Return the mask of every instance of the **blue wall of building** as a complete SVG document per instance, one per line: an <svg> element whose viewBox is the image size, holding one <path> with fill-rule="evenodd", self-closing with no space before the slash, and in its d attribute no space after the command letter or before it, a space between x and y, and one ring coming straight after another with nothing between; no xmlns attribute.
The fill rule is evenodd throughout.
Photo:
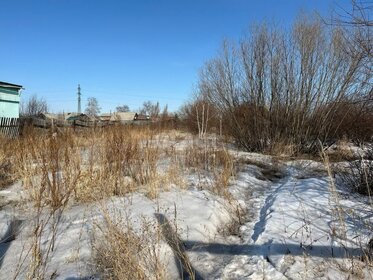
<svg viewBox="0 0 373 280"><path fill-rule="evenodd" d="M0 87L0 117L5 117L18 118L19 116L20 96L20 95L17 89L13 89Z"/></svg>

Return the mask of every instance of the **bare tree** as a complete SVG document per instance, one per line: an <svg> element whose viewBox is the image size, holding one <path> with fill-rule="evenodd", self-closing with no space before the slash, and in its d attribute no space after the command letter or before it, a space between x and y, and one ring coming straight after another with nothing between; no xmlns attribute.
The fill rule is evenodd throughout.
<svg viewBox="0 0 373 280"><path fill-rule="evenodd" d="M140 113L146 115L147 115L154 119L159 117L160 112L160 108L159 103L158 101L155 105L152 101L145 101L143 104L142 108L140 108Z"/></svg>
<svg viewBox="0 0 373 280"><path fill-rule="evenodd" d="M89 97L87 103L87 105L85 111L86 114L92 116L96 116L100 113L101 109L99 106L97 99L94 97Z"/></svg>
<svg viewBox="0 0 373 280"><path fill-rule="evenodd" d="M34 116L38 115L42 113L46 113L48 110L48 106L46 101L42 98L38 98L36 94L33 94L24 104L23 102L20 108L20 112L21 116Z"/></svg>
<svg viewBox="0 0 373 280"><path fill-rule="evenodd" d="M127 105L120 105L122 106L117 106L116 109L117 112L129 112L130 110L129 106Z"/></svg>

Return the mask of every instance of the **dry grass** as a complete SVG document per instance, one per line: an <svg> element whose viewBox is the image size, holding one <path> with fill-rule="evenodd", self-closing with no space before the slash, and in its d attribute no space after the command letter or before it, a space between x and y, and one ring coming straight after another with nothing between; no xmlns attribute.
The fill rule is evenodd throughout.
<svg viewBox="0 0 373 280"><path fill-rule="evenodd" d="M203 173L211 176L213 181L212 185L207 188L212 192L229 199L230 197L228 190L229 181L236 174L236 162L233 156L229 152L223 143L218 142L217 139L195 139L184 149L182 157L184 159L183 163L183 167L193 171L191 172Z"/></svg>
<svg viewBox="0 0 373 280"><path fill-rule="evenodd" d="M104 279L119 279L123 280L128 279L167 279L165 265L161 263L160 248L160 243L161 233L159 227L155 226L151 223L144 220L141 227L140 231L135 231L128 217L119 217L113 218L107 209L103 208L103 216L104 220L102 225L96 225L96 240L94 244L95 260L97 266L97 270Z"/></svg>
<svg viewBox="0 0 373 280"><path fill-rule="evenodd" d="M124 127L114 127L95 131L89 130L77 133L69 129L57 134L40 134L32 131L23 137L16 140L12 147L13 154L11 160L15 176L22 179L24 187L30 191L31 198L38 200L35 196L40 193L43 197L43 202L54 207L66 204L65 197L72 197L77 201L91 201L114 195L122 195L132 191L138 187L149 183L156 175L156 166L160 152L152 138L154 133L150 130L140 129L136 130Z"/></svg>
<svg viewBox="0 0 373 280"><path fill-rule="evenodd" d="M348 166L339 172L339 175L342 180L342 182L354 192L367 196L371 198L373 194L373 147L371 145L365 149L365 155L359 159L348 162Z"/></svg>
<svg viewBox="0 0 373 280"><path fill-rule="evenodd" d="M31 128L24 132L23 137L15 140L9 147L10 156L0 155L0 160L6 158L9 164L0 166L11 166L11 171L5 173L11 173L10 178L17 178L21 179L32 200L39 201L56 209L61 206L65 206L69 201L82 202L96 201L106 197L117 195L121 196L134 191L143 191L151 198L155 198L161 190L166 190L172 185L176 185L182 188L186 186L184 178L185 172L207 172L214 178L215 184L210 190L220 195L225 195L229 180L235 173L235 162L224 146L215 139L194 140L188 141L183 151L178 151L174 145L186 139L185 133L177 133L173 130L169 134L144 127L115 126L106 128L77 131L68 128L55 133L42 133ZM160 162L167 160L169 165L160 169ZM43 197L39 199L38 195Z"/></svg>
<svg viewBox="0 0 373 280"><path fill-rule="evenodd" d="M351 217L355 220L359 220L360 215L356 213L352 208L349 213L341 204L339 191L337 191L335 179L328 156L321 147L321 154L327 174L329 178L329 187L332 217L334 217L334 221L331 225L332 233L331 237L339 240L343 246L348 247L346 243L347 239L347 225L350 221L347 220ZM372 251L373 243L372 238L365 244L359 237L360 233L356 232L356 236L354 241L359 243L362 254L360 260L350 256L345 262L341 263L339 269L353 275L359 275L364 265L359 261L364 261L369 267L373 267L372 256ZM367 229L373 232L373 225L368 221L363 223L363 226ZM359 183L362 183L366 188L366 179ZM356 181L360 180L360 176L359 178L355 178ZM370 194L369 195L369 200L371 201Z"/></svg>
<svg viewBox="0 0 373 280"><path fill-rule="evenodd" d="M0 160L7 160L11 167L8 173L11 178L20 178L29 200L34 205L32 221L32 242L27 247L24 255L20 257L20 267L29 261L27 277L31 279L41 279L50 277L46 274L48 261L54 250L61 216L69 205L76 203L100 201L111 196L121 196L136 191L144 192L151 199L157 197L159 192L168 190L173 184L181 188L188 187L185 178L186 172L205 172L212 178L213 184L207 189L230 200L228 189L230 179L235 173L235 160L224 145L213 140L193 140L181 151L177 150L173 144L186 140L186 135L173 132L169 137L149 128L119 126L100 129L75 131L67 128L56 133L41 133L30 128L19 138L10 143L7 150L3 149ZM159 229L144 221L140 231L135 231L128 220L114 221L109 213L104 211L104 224L96 228L101 242L94 243L99 272L107 279L166 279L164 266L160 263L159 250ZM41 242L47 237L47 242Z"/></svg>
<svg viewBox="0 0 373 280"><path fill-rule="evenodd" d="M1 145L0 154L0 189L9 185L13 183L16 179L15 175L14 177L14 172L11 160L12 154L14 149L13 148L13 139L11 139L4 137L0 134L0 147Z"/></svg>
<svg viewBox="0 0 373 280"><path fill-rule="evenodd" d="M240 229L242 225L246 222L247 222L247 209L244 208L236 201L231 200L227 210L230 214L231 218L229 222L220 227L218 231L224 236L237 236L241 237L240 234Z"/></svg>
<svg viewBox="0 0 373 280"><path fill-rule="evenodd" d="M218 162L221 167L216 169L214 172L215 182L215 187L213 190L213 192L224 197L229 198L230 196L228 192L228 188L230 179L235 175L235 162L232 156L226 149L222 148L217 154L218 158Z"/></svg>

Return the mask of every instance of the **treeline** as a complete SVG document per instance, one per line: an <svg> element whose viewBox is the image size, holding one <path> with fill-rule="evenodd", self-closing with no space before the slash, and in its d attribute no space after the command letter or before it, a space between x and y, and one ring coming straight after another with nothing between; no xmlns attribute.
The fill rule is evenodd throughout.
<svg viewBox="0 0 373 280"><path fill-rule="evenodd" d="M269 26L265 24L254 27L249 34L237 42L224 41L218 54L205 63L200 73L195 100L184 106L182 111L188 126L202 135L212 129L233 137L240 146L249 151L272 151L286 147L292 154L303 153L316 153L319 149L319 142L327 144L343 137L353 140L365 141L370 140L373 134L372 56L354 44L357 34L354 30L350 30L324 24L320 20L312 18L304 18L299 20L288 30Z"/></svg>

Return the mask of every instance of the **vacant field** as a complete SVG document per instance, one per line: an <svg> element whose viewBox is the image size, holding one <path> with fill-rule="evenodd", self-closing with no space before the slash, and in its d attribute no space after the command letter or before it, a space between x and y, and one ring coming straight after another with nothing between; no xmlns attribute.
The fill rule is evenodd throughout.
<svg viewBox="0 0 373 280"><path fill-rule="evenodd" d="M19 139L2 139L1 159L2 185L0 192L0 279L7 279L140 279L211 279L219 278L228 279L267 278L271 279L350 278L362 279L372 277L372 207L370 196L356 194L347 182L346 178L352 179L348 161L330 163L326 152L319 161L277 158L273 156L243 152L211 134L198 138L186 132L173 130L162 131L145 127L116 126L94 130L73 131L67 129L54 134L32 130ZM349 151L357 158L355 162L365 150L355 148Z"/></svg>

